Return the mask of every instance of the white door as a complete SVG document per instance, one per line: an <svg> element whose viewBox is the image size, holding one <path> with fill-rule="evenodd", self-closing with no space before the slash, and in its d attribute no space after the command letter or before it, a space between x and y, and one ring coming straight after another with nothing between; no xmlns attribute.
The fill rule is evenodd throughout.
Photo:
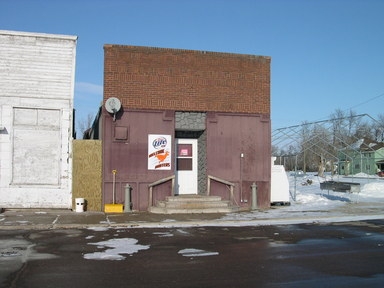
<svg viewBox="0 0 384 288"><path fill-rule="evenodd" d="M197 139L176 139L176 188L176 194L182 195L183 194L197 194L198 190L197 171L198 158L197 143Z"/></svg>

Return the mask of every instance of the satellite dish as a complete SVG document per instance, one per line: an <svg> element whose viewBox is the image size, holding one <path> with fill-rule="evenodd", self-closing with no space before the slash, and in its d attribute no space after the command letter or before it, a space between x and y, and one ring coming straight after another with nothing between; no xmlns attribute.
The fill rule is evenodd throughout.
<svg viewBox="0 0 384 288"><path fill-rule="evenodd" d="M115 113L119 111L121 107L121 104L119 99L115 97L110 97L112 98L107 99L105 105L106 110L110 113Z"/></svg>
<svg viewBox="0 0 384 288"><path fill-rule="evenodd" d="M121 108L121 103L119 99L115 97L110 97L110 98L106 100L105 105L106 110L110 113L113 113L114 117L113 120L114 122L116 118L116 114Z"/></svg>

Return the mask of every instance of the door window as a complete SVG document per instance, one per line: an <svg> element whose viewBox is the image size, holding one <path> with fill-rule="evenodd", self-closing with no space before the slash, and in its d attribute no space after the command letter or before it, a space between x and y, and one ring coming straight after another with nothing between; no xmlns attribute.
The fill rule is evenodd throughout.
<svg viewBox="0 0 384 288"><path fill-rule="evenodd" d="M177 148L178 152L177 157L177 170L182 171L191 171L193 170L192 159L193 155L192 154L192 144L178 144Z"/></svg>

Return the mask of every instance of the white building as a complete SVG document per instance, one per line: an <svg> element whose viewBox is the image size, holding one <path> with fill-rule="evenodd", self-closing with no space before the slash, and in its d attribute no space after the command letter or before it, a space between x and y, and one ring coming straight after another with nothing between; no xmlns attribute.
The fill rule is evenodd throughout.
<svg viewBox="0 0 384 288"><path fill-rule="evenodd" d="M7 31L0 30L0 208L72 208L72 161L71 156L73 128L73 108L77 36L73 36Z"/></svg>

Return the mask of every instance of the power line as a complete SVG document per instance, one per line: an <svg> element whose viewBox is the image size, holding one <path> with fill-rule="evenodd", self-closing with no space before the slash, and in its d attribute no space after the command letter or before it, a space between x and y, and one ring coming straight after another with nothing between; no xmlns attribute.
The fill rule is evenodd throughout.
<svg viewBox="0 0 384 288"><path fill-rule="evenodd" d="M379 94L381 95L376 96L365 101L361 103L351 107L350 108L345 110L345 111L350 110L357 107L361 106L370 102L384 96L384 93Z"/></svg>

